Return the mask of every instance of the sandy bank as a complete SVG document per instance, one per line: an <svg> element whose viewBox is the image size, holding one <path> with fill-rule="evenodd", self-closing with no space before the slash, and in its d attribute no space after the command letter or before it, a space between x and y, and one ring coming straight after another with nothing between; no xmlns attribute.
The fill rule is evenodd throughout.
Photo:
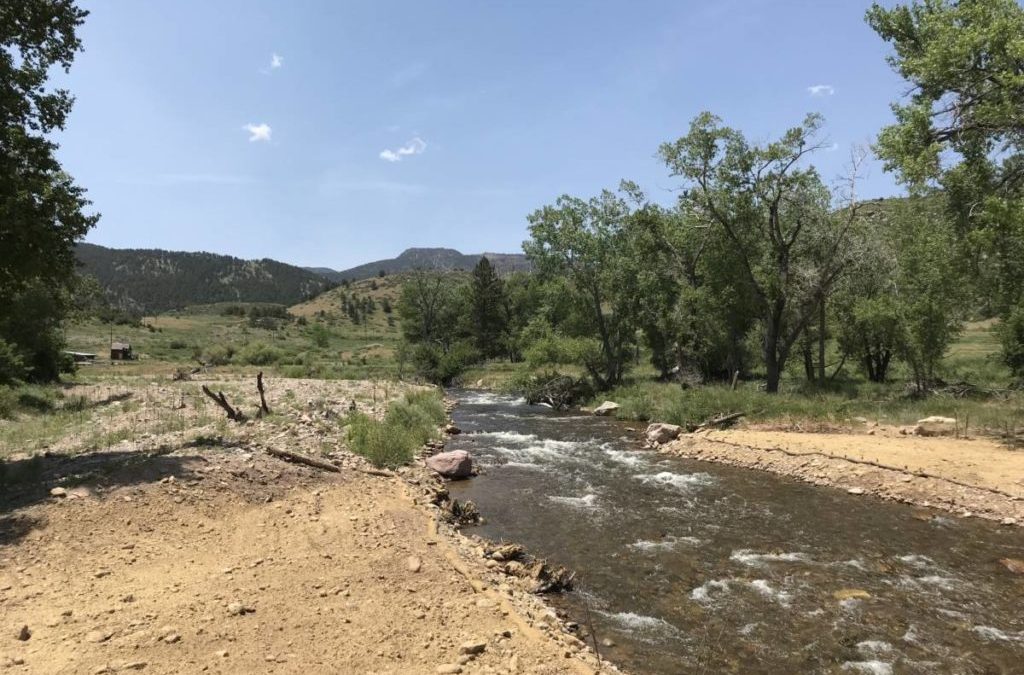
<svg viewBox="0 0 1024 675"><path fill-rule="evenodd" d="M734 430L704 432L686 435L662 447L663 451L690 458L764 470L812 483L845 489L854 494L868 494L892 500L941 509L960 515L972 515L1011 524L1024 524L1024 452L1014 451L987 439L928 438L900 435L896 429L876 429L873 434L861 433L843 434L773 431L741 428Z"/></svg>

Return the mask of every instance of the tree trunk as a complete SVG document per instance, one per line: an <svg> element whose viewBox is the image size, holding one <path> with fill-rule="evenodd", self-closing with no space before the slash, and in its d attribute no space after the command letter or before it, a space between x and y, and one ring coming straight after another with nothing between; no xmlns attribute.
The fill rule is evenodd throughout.
<svg viewBox="0 0 1024 675"><path fill-rule="evenodd" d="M822 296L819 303L818 330L818 383L823 387L826 383L826 368L825 359L826 337L826 310L825 297Z"/></svg>

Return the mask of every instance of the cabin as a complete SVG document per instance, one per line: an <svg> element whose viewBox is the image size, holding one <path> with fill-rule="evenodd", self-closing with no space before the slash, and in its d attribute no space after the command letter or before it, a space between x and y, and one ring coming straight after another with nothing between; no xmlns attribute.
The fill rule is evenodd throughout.
<svg viewBox="0 0 1024 675"><path fill-rule="evenodd" d="M110 348L110 359L113 361L120 360L125 361L134 359L131 345L126 342L112 342Z"/></svg>

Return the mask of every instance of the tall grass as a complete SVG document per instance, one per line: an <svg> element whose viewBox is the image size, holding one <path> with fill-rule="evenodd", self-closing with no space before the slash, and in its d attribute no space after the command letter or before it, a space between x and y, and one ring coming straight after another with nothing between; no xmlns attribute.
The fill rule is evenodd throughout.
<svg viewBox="0 0 1024 675"><path fill-rule="evenodd" d="M436 436L438 428L445 420L445 410L440 394L434 390L408 393L402 400L392 403L383 419L378 421L362 413L354 413L347 418L349 447L352 451L365 457L377 467L395 468L410 462L416 450L429 440Z"/></svg>

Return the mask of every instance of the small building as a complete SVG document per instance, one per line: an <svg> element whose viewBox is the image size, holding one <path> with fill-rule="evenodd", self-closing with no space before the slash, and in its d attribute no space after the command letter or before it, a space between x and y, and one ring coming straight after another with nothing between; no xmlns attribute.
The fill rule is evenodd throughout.
<svg viewBox="0 0 1024 675"><path fill-rule="evenodd" d="M110 358L112 361L119 360L125 361L134 359L131 345L126 342L112 342L110 348Z"/></svg>

